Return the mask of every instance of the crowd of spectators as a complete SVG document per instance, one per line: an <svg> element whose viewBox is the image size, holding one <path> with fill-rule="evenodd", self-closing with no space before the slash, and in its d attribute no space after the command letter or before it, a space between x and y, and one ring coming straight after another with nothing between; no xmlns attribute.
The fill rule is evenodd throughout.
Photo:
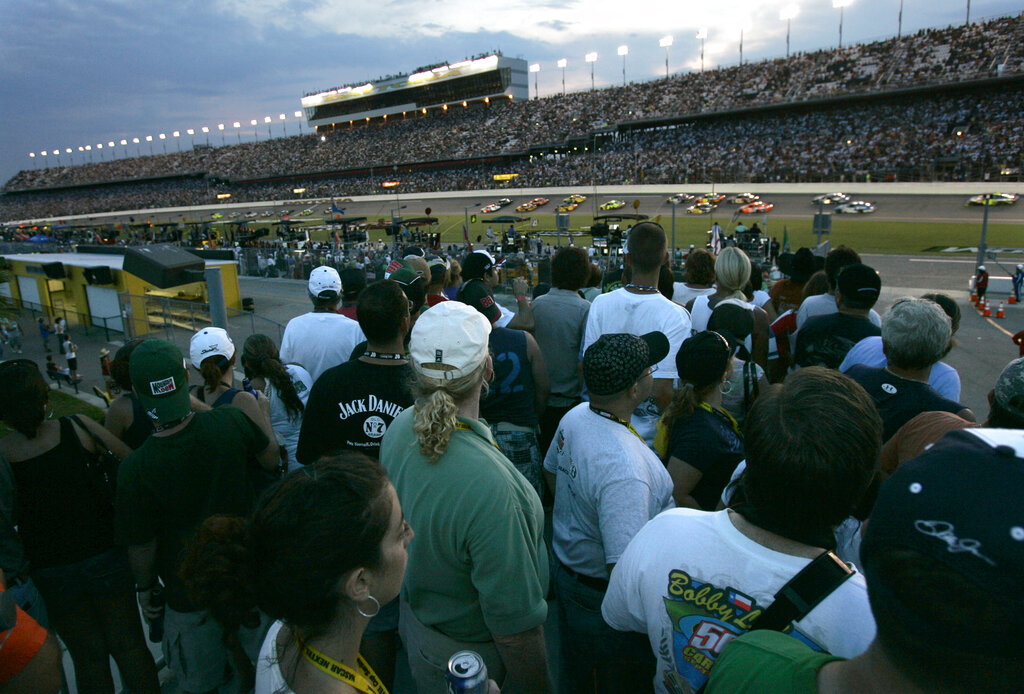
<svg viewBox="0 0 1024 694"><path fill-rule="evenodd" d="M889 91L921 84L947 84L1020 73L1024 55L1018 43L1021 17L1005 17L981 24L924 31L903 38L822 51L616 87L515 102L498 98L485 105L455 106L342 125L313 134L171 153L21 171L4 186L1 217L15 219L127 209L208 203L222 190L231 192L233 201L283 196L281 192L299 185L312 195L379 193L381 181L398 178L407 191L493 188L492 174L507 171L512 162L520 174L513 186L683 182L709 179L758 181L841 180L880 171L888 177L978 179L1008 163L1020 166L1022 93L1009 84L951 96L904 96L866 104L827 103L842 95ZM629 121L685 117L782 103L804 104L804 108L688 120L632 135ZM480 164L486 156L505 155L499 163ZM271 177L290 177L284 184L260 182ZM66 186L108 184L73 192ZM407 166L432 161L430 169ZM544 147L548 156L528 156ZM335 171L343 180L322 176Z"/></svg>

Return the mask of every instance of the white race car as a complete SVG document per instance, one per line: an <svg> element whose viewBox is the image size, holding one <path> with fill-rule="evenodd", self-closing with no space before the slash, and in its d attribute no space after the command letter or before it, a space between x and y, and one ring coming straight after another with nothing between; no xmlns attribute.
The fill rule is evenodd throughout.
<svg viewBox="0 0 1024 694"><path fill-rule="evenodd" d="M875 204L870 202L860 200L837 205L834 209L835 213L844 214L862 214L871 213L876 210Z"/></svg>

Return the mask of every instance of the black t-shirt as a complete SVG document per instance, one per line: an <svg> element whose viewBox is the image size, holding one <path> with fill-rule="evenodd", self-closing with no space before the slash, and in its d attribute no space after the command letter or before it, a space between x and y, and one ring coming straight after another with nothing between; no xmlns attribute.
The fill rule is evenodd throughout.
<svg viewBox="0 0 1024 694"><path fill-rule="evenodd" d="M800 367L823 366L837 370L849 351L856 343L867 337L881 335L880 329L867 318L840 313L812 317L801 327L797 334L795 361Z"/></svg>
<svg viewBox="0 0 1024 694"><path fill-rule="evenodd" d="M413 404L413 398L409 389L412 373L408 364L372 364L356 359L328 369L315 382L305 407L295 458L302 464L310 464L323 456L347 449L357 450L378 459L381 439L394 418L403 410Z"/></svg>
<svg viewBox="0 0 1024 694"><path fill-rule="evenodd" d="M702 476L690 494L704 510L711 511L715 510L725 487L737 465L745 456L742 442L726 415L716 410L711 412L698 407L691 416L674 421L669 434L668 455L684 462L701 471Z"/></svg>
<svg viewBox="0 0 1024 694"><path fill-rule="evenodd" d="M875 368L856 364L845 373L862 386L875 403L883 422L883 442L888 441L903 424L922 412L939 411L958 413L966 407L943 397L926 383L906 379L895 375L883 368Z"/></svg>

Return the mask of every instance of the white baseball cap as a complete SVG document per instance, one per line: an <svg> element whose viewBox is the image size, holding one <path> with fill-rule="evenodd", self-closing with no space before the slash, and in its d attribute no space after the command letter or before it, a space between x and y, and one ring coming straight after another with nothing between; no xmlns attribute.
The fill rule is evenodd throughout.
<svg viewBox="0 0 1024 694"><path fill-rule="evenodd" d="M236 351L232 340L223 328L209 327L201 330L192 337L190 343L190 359L193 366L198 369L206 358L217 355L230 360Z"/></svg>
<svg viewBox="0 0 1024 694"><path fill-rule="evenodd" d="M327 296L322 297L321 294L328 291L334 292L336 296L340 296L342 289L342 284L339 273L334 268L327 266L321 266L314 269L310 274L308 285L308 290L311 295L318 298L332 298Z"/></svg>
<svg viewBox="0 0 1024 694"><path fill-rule="evenodd" d="M489 335L492 325L479 311L462 302L450 301L437 304L420 315L413 329L409 346L410 360L414 369L423 375L442 380L452 380L468 375L484 361L489 353Z"/></svg>
<svg viewBox="0 0 1024 694"><path fill-rule="evenodd" d="M979 271L985 271L986 269L984 265L979 265L978 268Z"/></svg>

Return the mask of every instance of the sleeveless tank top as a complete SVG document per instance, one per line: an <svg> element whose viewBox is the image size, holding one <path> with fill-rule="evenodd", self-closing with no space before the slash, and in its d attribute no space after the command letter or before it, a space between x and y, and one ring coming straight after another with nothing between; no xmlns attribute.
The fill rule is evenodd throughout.
<svg viewBox="0 0 1024 694"><path fill-rule="evenodd" d="M34 570L74 563L102 553L113 547L114 511L112 505L103 502L87 469L86 455L69 419L61 417L60 422L60 439L57 446L33 458L10 463L17 487L16 496L19 529L26 556Z"/></svg>
<svg viewBox="0 0 1024 694"><path fill-rule="evenodd" d="M519 426L536 427L537 419L534 409L534 387L531 365L527 354L526 337L522 331L496 327L491 331L489 343L493 357L494 375L487 396L480 404L480 417L490 423L505 422Z"/></svg>
<svg viewBox="0 0 1024 694"><path fill-rule="evenodd" d="M132 421L129 427L124 431L122 439L124 443L134 450L138 449L153 432L153 425L152 421L146 413L144 408L134 392L126 394L131 399L132 407Z"/></svg>

